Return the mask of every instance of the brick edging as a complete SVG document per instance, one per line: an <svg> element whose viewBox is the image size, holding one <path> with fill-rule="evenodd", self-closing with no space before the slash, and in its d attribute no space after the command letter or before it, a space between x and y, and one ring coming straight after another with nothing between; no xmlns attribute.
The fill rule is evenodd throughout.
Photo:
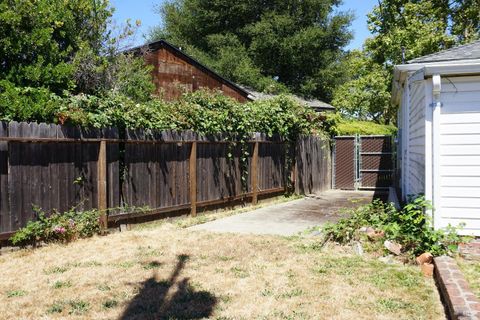
<svg viewBox="0 0 480 320"><path fill-rule="evenodd" d="M480 319L480 299L474 295L458 266L455 260L448 256L434 257L435 271L434 275L439 288L440 294L446 304L447 310L451 320L469 320Z"/></svg>

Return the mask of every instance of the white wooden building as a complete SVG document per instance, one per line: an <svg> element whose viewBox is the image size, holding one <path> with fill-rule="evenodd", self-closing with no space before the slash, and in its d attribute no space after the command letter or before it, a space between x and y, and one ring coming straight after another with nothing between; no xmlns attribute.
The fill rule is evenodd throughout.
<svg viewBox="0 0 480 320"><path fill-rule="evenodd" d="M401 197L405 200L408 195L425 194L426 198L432 202L434 209L431 213L435 228L443 228L449 224L453 225L466 224L459 233L480 236L480 41L457 47L412 60L405 64L395 66L392 102L399 106L398 120L399 128L397 159L400 172Z"/></svg>

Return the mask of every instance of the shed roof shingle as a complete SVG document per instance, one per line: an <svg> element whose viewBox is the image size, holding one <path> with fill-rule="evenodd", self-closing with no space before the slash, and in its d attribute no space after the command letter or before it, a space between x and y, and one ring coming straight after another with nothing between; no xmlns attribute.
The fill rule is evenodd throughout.
<svg viewBox="0 0 480 320"><path fill-rule="evenodd" d="M336 108L327 103L317 99L309 99L305 98L295 95L291 95L296 101L300 103L308 106L317 111L332 111ZM249 97L253 100L264 100L268 99L273 98L278 95L273 94L258 92L252 89L248 88L243 88L249 92Z"/></svg>
<svg viewBox="0 0 480 320"><path fill-rule="evenodd" d="M480 40L478 40L467 44L458 46L431 54L416 58L408 61L409 64L416 63L428 63L435 62L456 61L480 59Z"/></svg>

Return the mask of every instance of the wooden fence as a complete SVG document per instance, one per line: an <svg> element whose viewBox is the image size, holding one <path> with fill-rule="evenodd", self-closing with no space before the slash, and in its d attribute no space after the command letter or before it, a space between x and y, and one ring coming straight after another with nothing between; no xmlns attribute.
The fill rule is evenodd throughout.
<svg viewBox="0 0 480 320"><path fill-rule="evenodd" d="M313 194L330 189L332 184L331 165L331 153L330 142L326 139L314 136L300 136L297 141L296 146L296 161L295 165L296 169L295 190L296 194Z"/></svg>
<svg viewBox="0 0 480 320"><path fill-rule="evenodd" d="M297 191L302 192L322 189L327 185L328 173L319 177L314 174L323 166L324 171L329 169L329 157L314 158L327 152L322 146L329 144L320 140L306 137L299 140L300 150L295 157L300 170L292 175L292 163L287 163L287 154L294 152L280 139L267 139L265 135L255 134L246 146L246 150L227 142L222 136L202 137L190 132L147 132L143 130L126 130L120 134L116 128L102 129L86 129L46 124L9 122L0 124L0 239L5 239L35 217L34 206L48 212L55 210L62 212L74 207L78 210L120 208L102 216L102 224L136 216L139 212L129 212L121 208L149 207L143 214L157 214L188 209L195 216L197 208L248 199L256 203L259 196L283 192L291 175L300 181ZM248 150L245 161L241 161L242 154ZM307 148L313 148L311 155Z"/></svg>

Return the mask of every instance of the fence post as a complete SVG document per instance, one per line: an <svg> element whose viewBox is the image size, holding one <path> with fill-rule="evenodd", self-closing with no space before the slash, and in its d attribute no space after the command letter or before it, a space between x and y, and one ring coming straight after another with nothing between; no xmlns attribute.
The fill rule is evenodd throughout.
<svg viewBox="0 0 480 320"><path fill-rule="evenodd" d="M255 140L254 146L252 160L252 165L251 172L252 176L251 178L252 198L252 204L257 204L258 200L258 156L259 142Z"/></svg>
<svg viewBox="0 0 480 320"><path fill-rule="evenodd" d="M100 224L101 232L104 233L106 232L108 220L107 219L107 169L106 144L106 140L100 141L98 158L97 167L97 189L98 209L100 212Z"/></svg>
<svg viewBox="0 0 480 320"><path fill-rule="evenodd" d="M192 142L189 163L190 188L191 215L196 217L197 188L197 170L196 166L197 158L197 143L196 141Z"/></svg>

